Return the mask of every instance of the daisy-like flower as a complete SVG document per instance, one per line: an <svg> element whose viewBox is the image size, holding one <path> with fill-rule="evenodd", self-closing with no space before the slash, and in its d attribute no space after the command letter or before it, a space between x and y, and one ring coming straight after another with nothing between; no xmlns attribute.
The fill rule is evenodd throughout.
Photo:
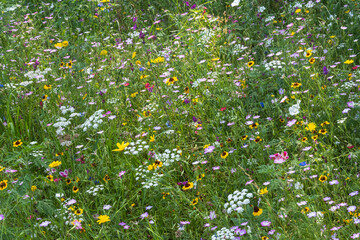
<svg viewBox="0 0 360 240"><path fill-rule="evenodd" d="M348 64L350 64L354 62L353 60L347 60L343 63Z"/></svg>
<svg viewBox="0 0 360 240"><path fill-rule="evenodd" d="M13 147L18 147L22 145L23 144L21 140L21 139L14 142L13 143Z"/></svg>
<svg viewBox="0 0 360 240"><path fill-rule="evenodd" d="M174 84L177 80L178 81L177 77L173 77L166 79L165 83L168 85Z"/></svg>
<svg viewBox="0 0 360 240"><path fill-rule="evenodd" d="M268 193L267 187L263 188L265 189L260 189L260 195L263 195Z"/></svg>
<svg viewBox="0 0 360 240"><path fill-rule="evenodd" d="M77 193L79 190L79 188L75 186L73 186L73 189L72 189L74 193Z"/></svg>
<svg viewBox="0 0 360 240"><path fill-rule="evenodd" d="M107 53L107 50L102 50L100 53L100 55L107 55L108 51Z"/></svg>
<svg viewBox="0 0 360 240"><path fill-rule="evenodd" d="M8 184L7 185L8 180L4 180L0 182L0 191L1 191L7 188Z"/></svg>
<svg viewBox="0 0 360 240"><path fill-rule="evenodd" d="M314 64L316 60L314 59L316 58L311 58L309 61L310 64Z"/></svg>
<svg viewBox="0 0 360 240"><path fill-rule="evenodd" d="M256 216L260 216L262 213L263 211L264 210L255 206L254 208L253 215Z"/></svg>
<svg viewBox="0 0 360 240"><path fill-rule="evenodd" d="M256 139L253 140L257 143L258 143L262 141L263 140L259 137L261 136L257 136Z"/></svg>
<svg viewBox="0 0 360 240"><path fill-rule="evenodd" d="M249 61L247 65L250 69L254 64L254 61Z"/></svg>
<svg viewBox="0 0 360 240"><path fill-rule="evenodd" d="M61 165L61 161L54 161L50 164L49 165L50 168L54 168L60 166Z"/></svg>
<svg viewBox="0 0 360 240"><path fill-rule="evenodd" d="M107 175L105 175L103 179L106 183L107 182L110 180L110 177Z"/></svg>
<svg viewBox="0 0 360 240"><path fill-rule="evenodd" d="M75 209L74 214L78 215L82 215L83 213L83 209L80 208L76 210Z"/></svg>
<svg viewBox="0 0 360 240"><path fill-rule="evenodd" d="M185 190L183 191L193 188L194 185L193 182L187 182L182 188L182 190Z"/></svg>
<svg viewBox="0 0 360 240"><path fill-rule="evenodd" d="M98 217L96 217L100 220L97 220L98 224L103 224L101 223L109 222L110 221L110 217L106 215L101 215Z"/></svg>
<svg viewBox="0 0 360 240"><path fill-rule="evenodd" d="M46 90L50 90L52 87L52 85L44 85L44 89Z"/></svg>
<svg viewBox="0 0 360 240"><path fill-rule="evenodd" d="M124 144L124 140L121 144L119 143L117 143L117 145L118 149L111 150L114 151L123 151L129 144L129 142L125 143Z"/></svg>
<svg viewBox="0 0 360 240"><path fill-rule="evenodd" d="M327 176L323 175L322 174L319 178L319 181L323 183L324 182L327 180Z"/></svg>
<svg viewBox="0 0 360 240"><path fill-rule="evenodd" d="M226 159L229 154L228 152L224 151L223 151L221 155L222 160L223 159Z"/></svg>
<svg viewBox="0 0 360 240"><path fill-rule="evenodd" d="M292 89L293 88L297 88L301 86L302 86L302 84L297 82L295 82L291 84Z"/></svg>

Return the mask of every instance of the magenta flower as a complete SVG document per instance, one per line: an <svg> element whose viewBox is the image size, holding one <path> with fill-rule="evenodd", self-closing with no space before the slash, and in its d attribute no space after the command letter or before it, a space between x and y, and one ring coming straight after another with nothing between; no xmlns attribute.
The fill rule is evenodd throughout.
<svg viewBox="0 0 360 240"><path fill-rule="evenodd" d="M127 171L123 171L119 172L119 173L118 175L121 179L122 177L126 172Z"/></svg>
<svg viewBox="0 0 360 240"><path fill-rule="evenodd" d="M204 154L205 154L213 152L213 150L216 148L214 146L210 146L206 148L205 147Z"/></svg>

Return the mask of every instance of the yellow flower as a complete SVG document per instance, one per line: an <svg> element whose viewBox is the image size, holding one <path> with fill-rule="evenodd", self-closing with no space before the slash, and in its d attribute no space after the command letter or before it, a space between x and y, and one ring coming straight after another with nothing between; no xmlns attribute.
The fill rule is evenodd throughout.
<svg viewBox="0 0 360 240"><path fill-rule="evenodd" d="M254 64L254 61L249 61L247 65L250 69Z"/></svg>
<svg viewBox="0 0 360 240"><path fill-rule="evenodd" d="M150 142L154 142L155 140L155 138L153 134L151 137L150 135Z"/></svg>
<svg viewBox="0 0 360 240"><path fill-rule="evenodd" d="M53 176L51 175L47 175L46 178L50 180L52 183L53 179Z"/></svg>
<svg viewBox="0 0 360 240"><path fill-rule="evenodd" d="M56 48L62 48L63 47L62 43L57 43L53 46Z"/></svg>
<svg viewBox="0 0 360 240"><path fill-rule="evenodd" d="M307 50L306 55L307 58L311 56L312 54L312 50Z"/></svg>
<svg viewBox="0 0 360 240"><path fill-rule="evenodd" d="M42 97L42 101L46 101L48 97L48 95L45 95Z"/></svg>
<svg viewBox="0 0 360 240"><path fill-rule="evenodd" d="M69 42L67 41L63 41L62 44L63 47L67 47L69 44Z"/></svg>
<svg viewBox="0 0 360 240"><path fill-rule="evenodd" d="M0 172L2 172L5 168L5 167L0 166Z"/></svg>
<svg viewBox="0 0 360 240"><path fill-rule="evenodd" d="M322 174L319 178L319 181L323 183L323 182L327 180L327 176L323 175Z"/></svg>
<svg viewBox="0 0 360 240"><path fill-rule="evenodd" d="M194 185L193 182L187 182L182 188L182 190L187 190L193 188Z"/></svg>
<svg viewBox="0 0 360 240"><path fill-rule="evenodd" d="M136 52L133 52L132 57L133 60L136 56Z"/></svg>
<svg viewBox="0 0 360 240"><path fill-rule="evenodd" d="M101 55L107 55L107 50L102 50L100 54Z"/></svg>
<svg viewBox="0 0 360 240"><path fill-rule="evenodd" d="M201 174L197 176L196 179L198 181L202 180L202 179L205 175L206 174Z"/></svg>
<svg viewBox="0 0 360 240"><path fill-rule="evenodd" d="M198 202L198 198L196 198L192 200L191 205L195 206Z"/></svg>
<svg viewBox="0 0 360 240"><path fill-rule="evenodd" d="M261 136L257 136L255 140L253 140L257 143L262 141L263 140L259 137Z"/></svg>
<svg viewBox="0 0 360 240"><path fill-rule="evenodd" d="M314 59L316 58L311 58L309 61L310 64L314 64L316 60Z"/></svg>
<svg viewBox="0 0 360 240"><path fill-rule="evenodd" d="M301 9L298 9L294 12L296 13L300 13L301 11Z"/></svg>
<svg viewBox="0 0 360 240"><path fill-rule="evenodd" d="M324 135L328 132L327 131L326 129L322 129L318 132Z"/></svg>
<svg viewBox="0 0 360 240"><path fill-rule="evenodd" d="M23 144L21 140L21 139L14 142L13 143L13 147L18 147L22 145Z"/></svg>
<svg viewBox="0 0 360 240"><path fill-rule="evenodd" d="M141 65L141 61L137 60L135 63L135 64L140 65Z"/></svg>
<svg viewBox="0 0 360 240"><path fill-rule="evenodd" d="M169 85L174 84L174 82L178 81L177 77L174 77L166 79L166 84Z"/></svg>
<svg viewBox="0 0 360 240"><path fill-rule="evenodd" d="M69 63L66 63L66 67L71 68L72 68L72 61L70 59Z"/></svg>
<svg viewBox="0 0 360 240"><path fill-rule="evenodd" d="M347 60L343 63L348 64L350 64L354 62L353 60Z"/></svg>
<svg viewBox="0 0 360 240"><path fill-rule="evenodd" d="M217 61L221 58L213 58L212 61Z"/></svg>
<svg viewBox="0 0 360 240"><path fill-rule="evenodd" d="M305 129L309 131L314 131L316 128L316 124L312 122L310 123L308 123L306 128Z"/></svg>
<svg viewBox="0 0 360 240"><path fill-rule="evenodd" d="M61 161L53 161L50 165L49 163L49 167L52 168L59 167L57 166L61 165Z"/></svg>
<svg viewBox="0 0 360 240"><path fill-rule="evenodd" d="M267 187L263 188L265 189L260 189L260 195L263 195L268 193Z"/></svg>
<svg viewBox="0 0 360 240"><path fill-rule="evenodd" d="M79 191L79 188L75 186L73 186L73 192L76 193Z"/></svg>
<svg viewBox="0 0 360 240"><path fill-rule="evenodd" d="M83 209L80 208L75 211L73 212L77 215L82 215L83 213Z"/></svg>
<svg viewBox="0 0 360 240"><path fill-rule="evenodd" d="M106 183L107 182L110 180L110 177L107 175L105 175L103 179Z"/></svg>
<svg viewBox="0 0 360 240"><path fill-rule="evenodd" d="M7 184L8 180L4 180L0 182L0 191L1 191L7 188Z"/></svg>
<svg viewBox="0 0 360 240"><path fill-rule="evenodd" d="M153 165L149 165L148 168L149 172L150 171L154 169L154 166Z"/></svg>
<svg viewBox="0 0 360 240"><path fill-rule="evenodd" d="M134 93L130 95L132 98L137 97L135 96L139 93L137 92Z"/></svg>
<svg viewBox="0 0 360 240"><path fill-rule="evenodd" d="M129 144L129 142L125 143L124 144L124 140L121 144L119 143L117 143L117 145L118 149L111 150L114 151L123 151Z"/></svg>
<svg viewBox="0 0 360 240"><path fill-rule="evenodd" d="M143 111L143 116L146 117L150 117L151 116L151 112L149 111Z"/></svg>
<svg viewBox="0 0 360 240"><path fill-rule="evenodd" d="M253 215L256 216L260 216L262 213L263 211L264 210L255 206L254 208Z"/></svg>
<svg viewBox="0 0 360 240"><path fill-rule="evenodd" d="M303 137L301 140L303 142L305 142L309 139L307 137Z"/></svg>
<svg viewBox="0 0 360 240"><path fill-rule="evenodd" d="M297 82L295 82L291 84L292 89L293 88L297 88L301 86L302 86L302 84Z"/></svg>
<svg viewBox="0 0 360 240"><path fill-rule="evenodd" d="M221 155L222 160L223 159L226 159L229 154L228 152L224 151L223 151Z"/></svg>
<svg viewBox="0 0 360 240"><path fill-rule="evenodd" d="M101 215L97 218L100 220L96 221L99 223L97 224L100 224L110 221L110 217L106 215Z"/></svg>
<svg viewBox="0 0 360 240"><path fill-rule="evenodd" d="M52 85L44 85L44 89L47 90L51 89Z"/></svg>

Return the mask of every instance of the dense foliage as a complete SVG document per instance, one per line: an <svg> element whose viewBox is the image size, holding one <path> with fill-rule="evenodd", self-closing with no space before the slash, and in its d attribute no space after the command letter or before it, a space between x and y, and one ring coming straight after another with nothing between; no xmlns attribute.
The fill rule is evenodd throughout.
<svg viewBox="0 0 360 240"><path fill-rule="evenodd" d="M360 237L359 183L360 127L359 2L350 0L292 0L179 1L119 0L83 1L69 0L47 1L24 0L0 2L0 149L0 239L293 239L347 239Z"/></svg>

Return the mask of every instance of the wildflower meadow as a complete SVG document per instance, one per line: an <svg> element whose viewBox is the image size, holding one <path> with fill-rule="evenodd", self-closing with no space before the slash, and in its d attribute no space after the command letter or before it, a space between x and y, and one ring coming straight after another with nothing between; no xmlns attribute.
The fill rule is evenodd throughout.
<svg viewBox="0 0 360 240"><path fill-rule="evenodd" d="M360 2L356 0L156 0L1 0L0 8L0 239L66 239L217 240L318 239L343 240L360 238L360 62Z"/></svg>

